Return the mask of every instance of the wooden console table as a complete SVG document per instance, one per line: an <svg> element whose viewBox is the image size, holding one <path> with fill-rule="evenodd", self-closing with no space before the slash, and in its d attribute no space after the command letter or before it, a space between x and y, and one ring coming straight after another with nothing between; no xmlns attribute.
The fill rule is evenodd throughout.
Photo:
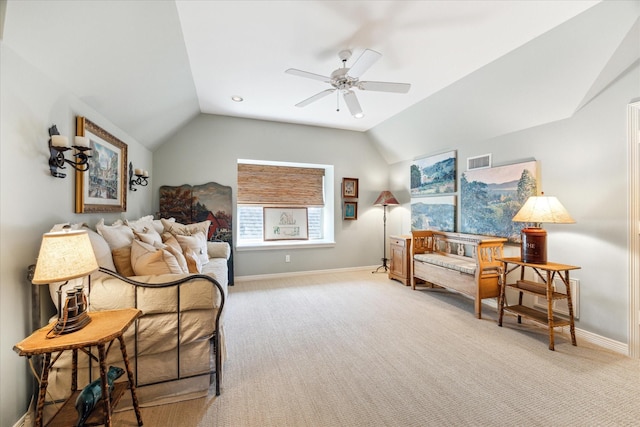
<svg viewBox="0 0 640 427"><path fill-rule="evenodd" d="M554 327L569 326L572 344L576 346L572 299L569 276L569 271L579 269L580 267L549 262L541 264L523 262L518 256L511 258L498 258L503 263L499 301L499 314L498 325L502 327L503 315L505 311L518 315L518 323L522 323L520 318L524 317L546 326L549 331L549 349L554 351ZM523 293L544 297L547 302L547 311L545 312L522 305ZM553 301L559 299L567 299L569 315L568 319L555 316L553 312ZM506 288L517 290L519 294L518 305L508 305L506 299ZM557 275L565 285L566 293L556 292L553 288L553 280ZM542 283L526 280L524 278L526 268L530 268L541 279ZM519 268L520 270L520 279L511 284L507 284L507 274ZM508 264L513 264L510 270Z"/></svg>
<svg viewBox="0 0 640 427"><path fill-rule="evenodd" d="M70 349L73 353L71 395L48 425L54 426L75 424L77 414L74 403L81 390L77 390L77 363L78 349L86 353L96 361L96 356L91 353L91 347L96 346L98 350L98 359L101 379L103 410L101 415L96 407L86 424L111 426L111 412L126 389L130 388L134 408L139 426L143 425L135 389L134 377L129 363L123 334L128 328L142 313L139 309L131 308L127 309L95 312L88 313L91 319L90 323L82 329L69 334L59 335L52 338L47 338L47 334L55 322L34 332L33 334L14 346L14 350L21 356L31 357L37 355L43 355L43 370L40 382L35 427L43 427L43 414L49 371L62 352ZM115 383L111 397L108 392L106 355L112 344L118 338L129 382L121 382ZM57 354L52 360L52 352Z"/></svg>

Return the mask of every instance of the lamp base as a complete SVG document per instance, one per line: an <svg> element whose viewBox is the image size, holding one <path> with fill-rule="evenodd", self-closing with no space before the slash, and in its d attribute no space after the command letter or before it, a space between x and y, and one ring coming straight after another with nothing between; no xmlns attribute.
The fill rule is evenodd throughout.
<svg viewBox="0 0 640 427"><path fill-rule="evenodd" d="M524 262L538 264L545 264L547 261L546 238L547 234L544 229L536 227L532 227L530 228L525 228L521 230L521 238L522 242L521 251L521 260Z"/></svg>
<svg viewBox="0 0 640 427"><path fill-rule="evenodd" d="M384 269L384 272L386 272L390 269L389 268L387 265L388 258L382 258L382 265L381 265L374 271L372 271L372 273L376 273L379 272L380 269Z"/></svg>

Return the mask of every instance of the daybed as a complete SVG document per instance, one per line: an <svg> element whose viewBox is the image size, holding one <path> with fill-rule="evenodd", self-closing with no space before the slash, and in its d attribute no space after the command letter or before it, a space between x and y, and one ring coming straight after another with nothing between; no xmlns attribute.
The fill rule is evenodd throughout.
<svg viewBox="0 0 640 427"><path fill-rule="evenodd" d="M87 229L100 269L84 281L91 312L131 307L141 309L143 314L125 334L127 349L137 385L137 394L141 407L205 396L215 380L216 394L220 393L222 366L226 354L222 311L227 293L227 261L231 252L228 243L207 241L201 233L209 228L209 221L188 225L179 224L172 220L153 220L152 215L135 221L121 221L109 226L100 221L95 230ZM66 351L55 363L49 375L48 399L63 399L69 395L71 387L71 353ZM89 359L80 352L78 359L78 386L89 383ZM106 363L123 367L120 351L110 351ZM56 303L59 284L50 284L51 299ZM97 363L92 363L91 379L99 378ZM129 403L124 398L117 409L127 408ZM77 285L71 280L63 289Z"/></svg>
<svg viewBox="0 0 640 427"><path fill-rule="evenodd" d="M481 307L482 299L498 297L501 262L497 261L503 254L503 244L507 239L495 237L428 230L417 230L412 232L411 258L412 262L411 286L415 290L417 283L425 282L445 288L451 289L473 298L476 318L481 318Z"/></svg>

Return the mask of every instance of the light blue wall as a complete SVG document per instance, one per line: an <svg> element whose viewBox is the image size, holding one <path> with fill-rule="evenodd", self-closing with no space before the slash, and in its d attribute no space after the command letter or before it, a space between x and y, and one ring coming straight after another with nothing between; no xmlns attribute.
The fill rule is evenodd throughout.
<svg viewBox="0 0 640 427"><path fill-rule="evenodd" d="M202 184L213 181L232 187L234 206L237 192L237 159L267 160L334 165L334 199L335 247L248 251L235 252L235 275L242 276L377 265L383 254L382 225L382 210L372 206L378 194L388 186L388 166L364 133L324 128L202 114L172 137L154 153L154 204L158 208L158 190L161 185ZM343 177L359 178L358 220L354 221L342 221L340 184ZM284 254L291 254L291 262L286 264Z"/></svg>
<svg viewBox="0 0 640 427"><path fill-rule="evenodd" d="M629 295L629 260L628 249L629 227L627 105L640 97L640 66L636 63L583 108L568 118L485 140L470 139L466 141L452 143L446 139L424 141L423 155L454 149L458 152L459 177L466 168L466 158L491 153L494 167L531 159L539 161L541 185L540 190L557 197L577 222L571 225L545 224L548 234L548 261L581 266L572 276L580 280L580 319L575 323L578 328L624 343L628 343ZM409 167L411 160L393 163L390 168L391 189L397 193L409 198ZM396 116L394 126L402 126L404 132L414 138L419 138L415 123L402 122L402 116ZM402 218L399 232L410 233L410 214ZM519 247L506 248L514 256L519 256ZM410 210L408 202L403 208Z"/></svg>
<svg viewBox="0 0 640 427"><path fill-rule="evenodd" d="M32 382L25 358L19 357L12 349L14 345L31 333L31 285L26 279L26 267L35 263L42 235L56 223L71 222L85 222L92 226L104 216L108 223L123 216L134 219L151 211L152 197L150 188L128 194L128 211L123 214L74 214L75 175L67 169L67 177L63 179L51 177L48 166L48 128L55 123L61 134L71 138L75 133L75 115L85 116L127 144L129 157L136 166L150 170L153 180L152 153L116 127L106 118L89 108L69 91L23 60L9 48L0 42L0 90L1 96L0 117L0 316L0 426L11 426L26 412Z"/></svg>

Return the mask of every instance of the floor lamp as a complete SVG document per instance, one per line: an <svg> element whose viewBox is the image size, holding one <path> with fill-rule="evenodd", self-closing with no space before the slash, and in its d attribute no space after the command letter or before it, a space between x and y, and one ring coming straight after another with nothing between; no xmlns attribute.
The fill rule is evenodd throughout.
<svg viewBox="0 0 640 427"><path fill-rule="evenodd" d="M386 212L387 206L394 206L399 205L399 202L391 192L387 190L383 190L380 194L374 203L374 206L383 206L383 252L382 265L380 266L374 271L371 273L377 273L380 269L384 269L384 273L388 271L386 252Z"/></svg>

